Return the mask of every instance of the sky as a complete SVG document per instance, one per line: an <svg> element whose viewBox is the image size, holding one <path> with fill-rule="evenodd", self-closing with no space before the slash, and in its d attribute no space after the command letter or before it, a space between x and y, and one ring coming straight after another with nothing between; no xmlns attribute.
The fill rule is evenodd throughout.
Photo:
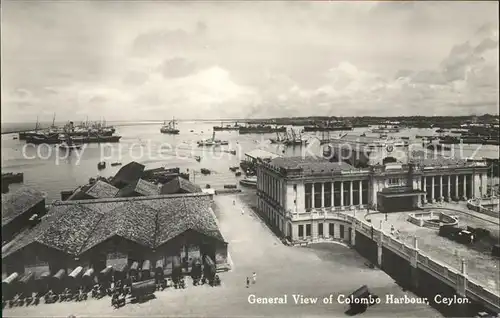
<svg viewBox="0 0 500 318"><path fill-rule="evenodd" d="M460 115L498 113L499 83L498 2L427 2L352 2L330 1L305 2L195 1L191 2L157 1L10 1L2 1L1 108L2 122L50 120L55 112L58 120L104 119L108 120L195 119L253 118L294 116L423 115Z"/></svg>

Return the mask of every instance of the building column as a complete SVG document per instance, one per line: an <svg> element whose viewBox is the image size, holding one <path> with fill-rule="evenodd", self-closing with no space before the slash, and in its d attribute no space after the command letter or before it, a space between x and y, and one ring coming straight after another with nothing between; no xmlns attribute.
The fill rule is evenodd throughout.
<svg viewBox="0 0 500 318"><path fill-rule="evenodd" d="M334 182L332 179L331 186L331 207L333 208L335 207L335 203L334 205L335 202L334 199L335 201L334 192Z"/></svg>
<svg viewBox="0 0 500 318"><path fill-rule="evenodd" d="M461 198L458 198L459 190L459 179L460 175L455 175L455 194L454 194L456 199L459 199Z"/></svg>
<svg viewBox="0 0 500 318"><path fill-rule="evenodd" d="M449 174L447 177L447 184L448 184L447 188L447 192L446 196L447 196L449 202L451 199L451 177Z"/></svg>
<svg viewBox="0 0 500 318"><path fill-rule="evenodd" d="M341 198L341 202L340 207L343 208L344 204L344 181L341 181L340 184L341 185L340 188Z"/></svg>
<svg viewBox="0 0 500 318"><path fill-rule="evenodd" d="M311 209L315 209L315 184L313 183L311 183Z"/></svg>
<svg viewBox="0 0 500 318"><path fill-rule="evenodd" d="M324 208L325 206L325 193L324 189L325 185L324 183L321 183L321 208Z"/></svg>
<svg viewBox="0 0 500 318"><path fill-rule="evenodd" d="M353 180L349 181L349 194L350 198L349 205L352 206L353 204L353 181L351 181Z"/></svg>
<svg viewBox="0 0 500 318"><path fill-rule="evenodd" d="M361 179L359 182L359 205L361 206L363 204L362 199L362 185L363 183Z"/></svg>
<svg viewBox="0 0 500 318"><path fill-rule="evenodd" d="M356 224L354 220L351 224L351 246L355 246L356 238Z"/></svg>
<svg viewBox="0 0 500 318"><path fill-rule="evenodd" d="M426 183L427 178L425 175L423 178L423 188L421 190L426 192L426 194L424 196L424 202L426 203L428 202L427 197L427 181Z"/></svg>
<svg viewBox="0 0 500 318"><path fill-rule="evenodd" d="M431 179L431 203L434 203L435 201L435 176L432 176Z"/></svg>
<svg viewBox="0 0 500 318"><path fill-rule="evenodd" d="M439 177L440 184L439 182L440 190L440 196L439 200L442 201L441 198L444 197L443 190L443 177L441 174Z"/></svg>
<svg viewBox="0 0 500 318"><path fill-rule="evenodd" d="M412 252L410 257L411 273L411 286L417 290L418 290L419 282L418 271L417 267L418 253L419 255L418 248L418 242L417 237L413 237L413 247Z"/></svg>
<svg viewBox="0 0 500 318"><path fill-rule="evenodd" d="M469 199L467 197L467 178L465 174L463 176L463 195L465 200Z"/></svg>

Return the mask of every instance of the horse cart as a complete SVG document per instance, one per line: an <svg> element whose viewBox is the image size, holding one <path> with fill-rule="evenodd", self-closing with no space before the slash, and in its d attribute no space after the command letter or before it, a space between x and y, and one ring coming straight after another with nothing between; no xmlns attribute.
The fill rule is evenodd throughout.
<svg viewBox="0 0 500 318"><path fill-rule="evenodd" d="M79 296L79 291L82 284L83 267L79 266L78 266L69 274L66 280L67 281L66 286L66 288L64 296L64 300L71 300L75 299L75 297Z"/></svg>
<svg viewBox="0 0 500 318"><path fill-rule="evenodd" d="M214 261L207 255L204 256L203 278L203 282L208 281L211 287L212 286L217 286L221 284L220 279L216 272L216 266Z"/></svg>
<svg viewBox="0 0 500 318"><path fill-rule="evenodd" d="M133 282L139 281L138 280L139 276L138 278L139 273L138 268L139 270L139 263L137 262L133 262L131 266L130 265L129 275L132 281Z"/></svg>
<svg viewBox="0 0 500 318"><path fill-rule="evenodd" d="M29 273L24 274L19 280L16 288L19 296L18 303L21 306L25 304L28 305L32 303L33 301L33 293L35 289L35 276L33 273L29 272Z"/></svg>
<svg viewBox="0 0 500 318"><path fill-rule="evenodd" d="M198 285L201 281L202 275L202 264L200 259L199 258L195 258L192 260L191 267L191 276L193 280L193 284L194 286Z"/></svg>
<svg viewBox="0 0 500 318"><path fill-rule="evenodd" d="M123 289L126 284L128 268L128 264L126 263L122 263L124 264L118 264L113 266L113 270L114 290L120 292L118 293L123 293Z"/></svg>
<svg viewBox="0 0 500 318"><path fill-rule="evenodd" d="M132 299L136 302L140 302L149 299L153 296L156 289L155 279L152 279L144 281L138 282L133 283L131 289L131 295Z"/></svg>
<svg viewBox="0 0 500 318"><path fill-rule="evenodd" d="M164 271L164 263L163 259L156 261L154 274L155 282L157 290L164 290L166 287L166 283Z"/></svg>
<svg viewBox="0 0 500 318"><path fill-rule="evenodd" d="M82 277L82 282L83 292L88 293L93 287L95 283L95 273L93 268L90 268L86 270Z"/></svg>
<svg viewBox="0 0 500 318"><path fill-rule="evenodd" d="M151 278L151 263L149 260L145 260L142 265L141 274L141 281L148 280Z"/></svg>
<svg viewBox="0 0 500 318"><path fill-rule="evenodd" d="M11 307L14 303L14 299L17 294L17 281L19 277L19 275L16 271L2 281L2 295L3 307L5 304L3 302L8 301Z"/></svg>
<svg viewBox="0 0 500 318"><path fill-rule="evenodd" d="M187 287L185 285L182 268L182 265L180 257L176 256L172 258L172 280L176 289L179 288L183 288Z"/></svg>

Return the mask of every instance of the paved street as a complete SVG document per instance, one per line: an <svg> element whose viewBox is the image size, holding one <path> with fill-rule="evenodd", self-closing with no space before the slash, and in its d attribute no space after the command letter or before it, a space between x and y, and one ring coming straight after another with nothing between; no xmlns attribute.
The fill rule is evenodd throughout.
<svg viewBox="0 0 500 318"><path fill-rule="evenodd" d="M62 303L30 307L7 309L2 314L7 317L66 316L73 314L77 317L130 316L157 317L161 316L204 317L261 317L266 316L281 317L304 316L311 317L316 316L343 317L347 306L336 301L338 294L348 295L363 284L368 285L372 292L382 298L382 303L369 308L362 316L381 317L441 317L438 312L426 305L385 304L385 294L392 294L399 298L405 294L413 296L401 290L390 277L381 271L367 268L364 264L365 260L353 250L337 244L322 244L312 248L287 247L281 244L262 221L235 195L215 196L217 208L215 212L218 216L222 233L229 244L229 251L234 267L230 272L220 274L223 286L212 288L206 286L192 287L189 280L187 290L170 290L155 293L157 299L141 304L128 304L123 308L116 310L111 307L109 297L102 300L90 300L84 303ZM288 294L288 303L275 305L249 304L248 297L251 293L261 297L277 297ZM302 305L295 305L292 294L301 294L307 297L318 297L318 304ZM249 288L245 288L246 276L251 277L253 271L257 272L257 283ZM328 297L333 293L333 304L323 304L323 297ZM233 199L237 203L233 207Z"/></svg>

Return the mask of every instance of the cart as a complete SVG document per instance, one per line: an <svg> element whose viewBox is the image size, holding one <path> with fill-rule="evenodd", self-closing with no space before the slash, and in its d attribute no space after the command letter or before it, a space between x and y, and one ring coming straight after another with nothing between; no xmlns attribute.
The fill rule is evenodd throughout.
<svg viewBox="0 0 500 318"><path fill-rule="evenodd" d="M134 282L138 280L138 273L139 263L134 261L130 267L129 271L129 275L132 281Z"/></svg>
<svg viewBox="0 0 500 318"><path fill-rule="evenodd" d="M142 265L141 274L141 280L149 280L151 277L151 263L149 260L145 260Z"/></svg>
<svg viewBox="0 0 500 318"><path fill-rule="evenodd" d="M138 282L133 283L131 287L131 296L134 301L139 301L139 302L149 298L153 295L156 290L156 286L155 281L154 279Z"/></svg>

